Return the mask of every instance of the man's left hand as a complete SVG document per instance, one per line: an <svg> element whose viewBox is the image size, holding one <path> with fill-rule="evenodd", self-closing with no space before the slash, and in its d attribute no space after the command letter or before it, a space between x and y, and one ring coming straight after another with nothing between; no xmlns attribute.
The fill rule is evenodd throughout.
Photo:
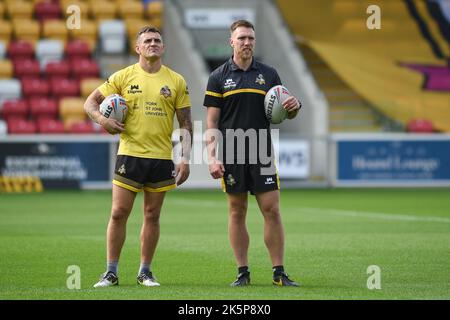
<svg viewBox="0 0 450 320"><path fill-rule="evenodd" d="M301 104L299 100L293 96L289 96L282 104L284 109L289 113L299 110L301 108Z"/></svg>

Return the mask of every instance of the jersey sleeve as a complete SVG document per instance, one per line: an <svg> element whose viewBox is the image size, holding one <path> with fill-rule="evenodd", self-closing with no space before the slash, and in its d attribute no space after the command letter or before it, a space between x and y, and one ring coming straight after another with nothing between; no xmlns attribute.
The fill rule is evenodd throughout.
<svg viewBox="0 0 450 320"><path fill-rule="evenodd" d="M223 96L219 80L214 74L211 74L208 81L206 92L205 91L204 103L203 103L205 107L213 107L222 108L224 103Z"/></svg>
<svg viewBox="0 0 450 320"><path fill-rule="evenodd" d="M113 94L121 94L121 83L122 75L120 71L118 71L111 75L103 84L98 87L98 89L103 96L106 97Z"/></svg>
<svg viewBox="0 0 450 320"><path fill-rule="evenodd" d="M275 69L273 69L274 71L274 86L278 85L282 85L282 83L278 73Z"/></svg>
<svg viewBox="0 0 450 320"><path fill-rule="evenodd" d="M192 106L191 105L189 93L189 92L185 79L181 77L182 78L178 81L178 85L177 92L179 92L178 97L177 95L175 109L179 109Z"/></svg>

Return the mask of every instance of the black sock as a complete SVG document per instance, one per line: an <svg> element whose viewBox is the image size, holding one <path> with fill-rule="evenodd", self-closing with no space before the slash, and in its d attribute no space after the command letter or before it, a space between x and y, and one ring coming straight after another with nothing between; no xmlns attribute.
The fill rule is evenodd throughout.
<svg viewBox="0 0 450 320"><path fill-rule="evenodd" d="M283 265L278 265L280 266L274 266L273 269L274 276L279 276L284 272L284 268Z"/></svg>
<svg viewBox="0 0 450 320"><path fill-rule="evenodd" d="M249 273L248 268L248 266L242 266L238 268L238 272L239 274L244 273Z"/></svg>

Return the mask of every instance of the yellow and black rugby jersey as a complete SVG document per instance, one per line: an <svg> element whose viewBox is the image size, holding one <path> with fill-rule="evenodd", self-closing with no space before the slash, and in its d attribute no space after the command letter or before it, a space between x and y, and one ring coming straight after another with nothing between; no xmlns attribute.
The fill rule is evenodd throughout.
<svg viewBox="0 0 450 320"><path fill-rule="evenodd" d="M280 78L275 69L257 61L253 58L251 66L245 71L241 69L233 62L231 57L228 61L213 71L209 78L204 99L204 107L211 107L220 108L221 110L218 128L223 133L223 141L222 146L219 146L219 156L225 164L230 162L225 159L236 160L257 160L261 160L260 149L261 144L260 138L264 137L258 130L255 142L250 141L250 138L246 138L245 145L245 152L238 148L237 139L234 135L235 144L228 143L231 137L234 133L226 129L241 129L245 131L252 129L256 130L265 129L266 135L266 142L265 144L267 152L262 151L269 156L271 148L270 123L267 119L265 114L264 101L266 92L273 86L282 84Z"/></svg>
<svg viewBox="0 0 450 320"><path fill-rule="evenodd" d="M106 97L115 93L124 97L128 108L128 112L125 122L125 131L120 134L120 142L118 154L147 158L166 159L172 159L172 143L171 139L175 110L191 106L187 85L183 77L166 66L162 66L158 72L152 74L144 71L140 65L136 63L113 74L97 89Z"/></svg>
<svg viewBox="0 0 450 320"><path fill-rule="evenodd" d="M221 113L219 123L219 130L230 129L268 129L270 124L265 115L264 100L266 92L272 87L276 85L280 85L281 81L277 72L274 68L259 62L253 58L251 66L245 71L241 69L233 62L231 57L228 61L213 71L209 78L204 99L204 106L209 107L216 107L221 109Z"/></svg>

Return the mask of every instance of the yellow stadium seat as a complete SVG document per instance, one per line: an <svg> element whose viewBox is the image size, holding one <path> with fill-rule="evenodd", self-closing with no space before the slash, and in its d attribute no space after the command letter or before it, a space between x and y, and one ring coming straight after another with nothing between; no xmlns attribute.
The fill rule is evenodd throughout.
<svg viewBox="0 0 450 320"><path fill-rule="evenodd" d="M117 15L117 7L116 3L112 1L100 0L91 0L90 5L90 11L93 18L99 21L102 20L111 19L115 19Z"/></svg>
<svg viewBox="0 0 450 320"><path fill-rule="evenodd" d="M33 16L34 10L34 6L32 2L24 1L9 1L11 2L7 2L7 11L11 19L31 19Z"/></svg>
<svg viewBox="0 0 450 320"><path fill-rule="evenodd" d="M162 16L160 17L151 17L150 20L150 24L155 27L159 29L160 30L162 30L163 21Z"/></svg>
<svg viewBox="0 0 450 320"><path fill-rule="evenodd" d="M144 14L144 8L142 2L134 1L120 1L122 2L118 3L118 7L119 17L123 19L133 18L136 19L142 19Z"/></svg>
<svg viewBox="0 0 450 320"><path fill-rule="evenodd" d="M16 39L28 40L34 44L37 42L40 37L40 26L39 22L35 20L23 19L14 19L13 22L13 27L14 35Z"/></svg>
<svg viewBox="0 0 450 320"><path fill-rule="evenodd" d="M13 74L13 66L10 60L8 59L1 59L0 62L0 78L12 78Z"/></svg>
<svg viewBox="0 0 450 320"><path fill-rule="evenodd" d="M148 17L162 17L163 11L163 1L152 1L147 5L146 12Z"/></svg>
<svg viewBox="0 0 450 320"><path fill-rule="evenodd" d="M67 12L67 9L72 5L78 6L80 10L80 16L87 19L88 18L89 10L89 6L87 2L86 1L76 0L62 0L60 1L62 16L64 17L68 17L68 16L73 14L73 12L71 11Z"/></svg>
<svg viewBox="0 0 450 320"><path fill-rule="evenodd" d="M11 23L9 22L11 21L4 20L0 20L0 41L4 41L6 46L9 42L11 38L13 28Z"/></svg>
<svg viewBox="0 0 450 320"><path fill-rule="evenodd" d="M55 39L60 40L65 44L68 38L68 31L65 20L46 20L43 24L43 37L51 39Z"/></svg>
<svg viewBox="0 0 450 320"><path fill-rule="evenodd" d="M86 98L97 88L102 84L106 81L105 80L100 78L86 78L88 79L83 79L80 84L81 94L84 98Z"/></svg>
<svg viewBox="0 0 450 320"><path fill-rule="evenodd" d="M83 108L85 100L84 98L78 97L65 97L60 100L59 109L59 114L62 120L70 118L73 119L84 120L86 116L86 115Z"/></svg>
<svg viewBox="0 0 450 320"><path fill-rule="evenodd" d="M5 6L3 2L0 2L0 20L4 18L5 10Z"/></svg>
<svg viewBox="0 0 450 320"><path fill-rule="evenodd" d="M70 30L70 38L73 39L78 39L87 42L91 50L91 51L95 49L97 40L97 34L98 28L97 23L87 19L82 19L81 24L81 28L79 29L74 29Z"/></svg>

